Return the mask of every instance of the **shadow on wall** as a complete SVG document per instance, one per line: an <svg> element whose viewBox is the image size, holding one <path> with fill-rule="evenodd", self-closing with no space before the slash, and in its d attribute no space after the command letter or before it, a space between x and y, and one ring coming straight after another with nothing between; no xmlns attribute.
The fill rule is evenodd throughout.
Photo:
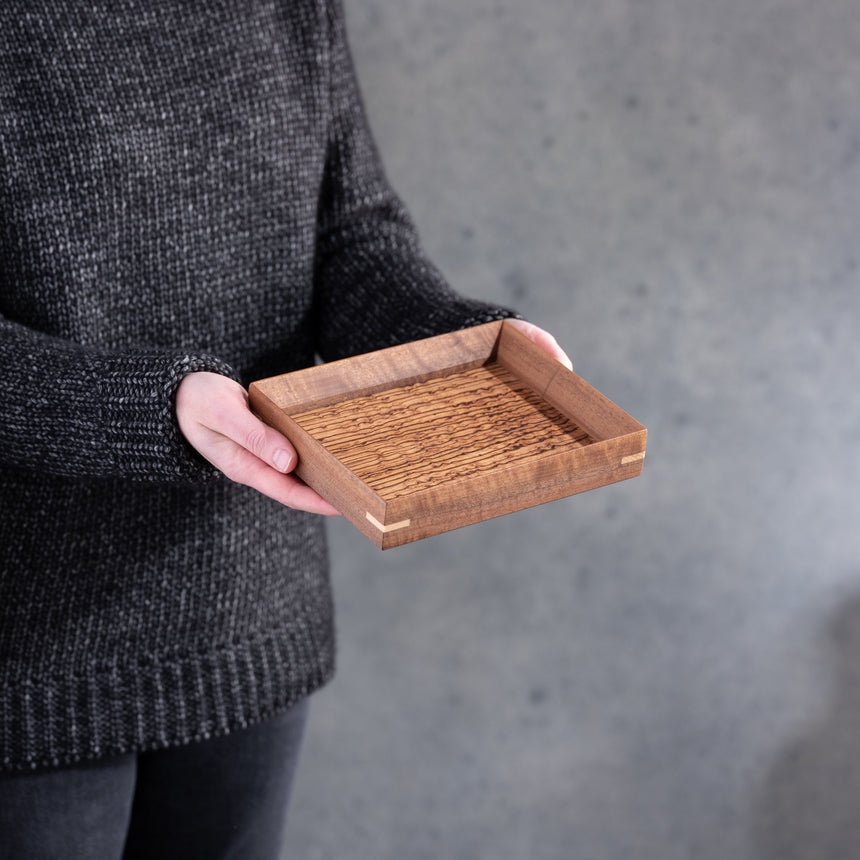
<svg viewBox="0 0 860 860"><path fill-rule="evenodd" d="M834 697L829 712L819 724L783 749L766 781L757 815L757 844L759 860L860 860L860 599L860 594L841 607L834 617L830 631L836 666Z"/></svg>

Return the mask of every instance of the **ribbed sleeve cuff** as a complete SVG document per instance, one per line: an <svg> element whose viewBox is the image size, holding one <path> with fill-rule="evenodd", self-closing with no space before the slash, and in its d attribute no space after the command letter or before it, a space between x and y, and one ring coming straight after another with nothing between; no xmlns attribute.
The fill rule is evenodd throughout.
<svg viewBox="0 0 860 860"><path fill-rule="evenodd" d="M187 443L179 428L175 413L175 395L181 380L189 373L203 371L221 374L238 381L237 375L228 365L216 358L204 355L165 355L134 354L117 358L111 358L100 374L100 399L106 446L114 459L117 472L133 480L146 481L203 481L215 479L220 473Z"/></svg>

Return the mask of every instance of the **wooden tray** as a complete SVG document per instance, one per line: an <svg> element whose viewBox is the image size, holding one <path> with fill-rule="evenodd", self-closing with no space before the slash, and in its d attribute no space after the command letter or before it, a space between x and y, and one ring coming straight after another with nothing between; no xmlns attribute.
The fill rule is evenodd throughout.
<svg viewBox="0 0 860 860"><path fill-rule="evenodd" d="M250 406L262 419L288 436L299 455L296 473L383 550L392 547L635 476L642 472L647 430L574 373L552 359L508 322L496 322L254 382L250 387Z"/></svg>

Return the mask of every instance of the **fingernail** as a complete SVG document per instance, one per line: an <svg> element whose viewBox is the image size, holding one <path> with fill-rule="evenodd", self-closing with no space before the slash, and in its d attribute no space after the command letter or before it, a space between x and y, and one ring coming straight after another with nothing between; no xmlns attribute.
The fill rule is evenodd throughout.
<svg viewBox="0 0 860 860"><path fill-rule="evenodd" d="M278 449L273 456L273 462L275 466L279 471L286 472L289 470L292 463L292 455L286 449Z"/></svg>

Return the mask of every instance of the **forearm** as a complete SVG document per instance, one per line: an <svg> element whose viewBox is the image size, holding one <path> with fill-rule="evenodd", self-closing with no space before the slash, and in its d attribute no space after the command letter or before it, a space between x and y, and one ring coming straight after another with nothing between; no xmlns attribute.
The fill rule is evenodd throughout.
<svg viewBox="0 0 860 860"><path fill-rule="evenodd" d="M392 235L390 230L372 235L343 234L333 239L334 246L339 238L343 245L329 250L324 242L318 258L319 299L316 317L319 326L318 343L321 354L328 360L439 334L515 315L510 310L465 298L452 290L436 267L423 255L415 238L405 231L399 235Z"/></svg>
<svg viewBox="0 0 860 860"><path fill-rule="evenodd" d="M515 315L505 309L466 299L454 292L422 251L414 224L400 199L389 185L367 121L346 38L340 0L329 0L329 58L331 115L325 171L320 197L314 291L318 349L326 359L337 358Z"/></svg>
<svg viewBox="0 0 860 860"><path fill-rule="evenodd" d="M199 369L231 374L229 367L209 356L150 350L113 354L45 335L0 317L0 461L36 471L74 477L121 477L142 481L203 480L215 472L189 448L178 429L174 409L174 393L184 375Z"/></svg>

